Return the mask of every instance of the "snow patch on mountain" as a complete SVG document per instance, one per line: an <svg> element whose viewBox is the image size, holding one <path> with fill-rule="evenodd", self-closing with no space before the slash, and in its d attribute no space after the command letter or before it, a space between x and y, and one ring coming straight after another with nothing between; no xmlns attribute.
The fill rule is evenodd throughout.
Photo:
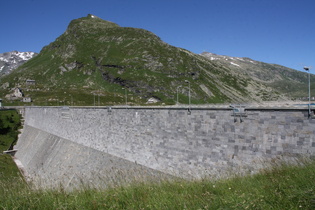
<svg viewBox="0 0 315 210"><path fill-rule="evenodd" d="M8 62L9 61L5 58L4 57L0 57L0 61Z"/></svg>
<svg viewBox="0 0 315 210"><path fill-rule="evenodd" d="M230 62L230 64L240 67L241 66L233 62Z"/></svg>

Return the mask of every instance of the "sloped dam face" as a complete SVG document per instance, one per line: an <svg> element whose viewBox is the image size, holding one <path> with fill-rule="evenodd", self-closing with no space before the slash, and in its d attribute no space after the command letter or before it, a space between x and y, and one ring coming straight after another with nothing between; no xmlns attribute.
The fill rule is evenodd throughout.
<svg viewBox="0 0 315 210"><path fill-rule="evenodd" d="M288 109L252 109L248 108L242 113L235 113L231 108L193 108L189 111L183 108L155 107L108 107L100 108L44 107L24 107L24 128L16 146L17 152L14 156L23 164L26 177L32 181L36 187L57 187L72 188L80 184L98 187L133 181L154 180L178 177L187 179L214 178L221 178L235 173L240 174L254 173L267 166L268 161L275 159L293 159L300 156L315 156L315 119L308 119L308 110Z"/></svg>

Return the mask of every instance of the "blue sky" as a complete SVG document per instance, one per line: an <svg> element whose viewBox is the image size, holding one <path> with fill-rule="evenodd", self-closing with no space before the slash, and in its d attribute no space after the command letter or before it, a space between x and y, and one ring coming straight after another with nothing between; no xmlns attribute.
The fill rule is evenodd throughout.
<svg viewBox="0 0 315 210"><path fill-rule="evenodd" d="M147 0L26 0L6 1L2 0L1 5L1 12L0 53L16 50L21 51L33 51L38 52L46 45L53 41L65 31L71 20L93 14L105 20L112 21L123 27L131 27L147 29L160 37L164 41L174 46L184 48L198 54L205 51L223 55L239 57L248 57L255 60L283 65L298 70L303 70L303 65L312 66L311 73L315 73L315 0L157 0L153 1Z"/></svg>

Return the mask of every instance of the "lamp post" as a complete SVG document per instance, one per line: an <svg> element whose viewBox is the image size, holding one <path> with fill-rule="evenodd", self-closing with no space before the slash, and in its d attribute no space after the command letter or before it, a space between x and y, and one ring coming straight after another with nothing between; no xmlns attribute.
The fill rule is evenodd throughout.
<svg viewBox="0 0 315 210"><path fill-rule="evenodd" d="M125 88L121 88L125 90L125 102L127 106L127 89Z"/></svg>
<svg viewBox="0 0 315 210"><path fill-rule="evenodd" d="M184 81L189 84L189 97L188 95L189 99L189 111L190 109L191 100L190 89L190 82L187 80Z"/></svg>
<svg viewBox="0 0 315 210"><path fill-rule="evenodd" d="M71 94L68 95L71 97L71 102L70 106L73 106L73 98Z"/></svg>
<svg viewBox="0 0 315 210"><path fill-rule="evenodd" d="M100 106L100 90L99 88L98 101L98 106Z"/></svg>
<svg viewBox="0 0 315 210"><path fill-rule="evenodd" d="M177 105L179 102L178 95L179 89L181 86L178 86L177 89Z"/></svg>
<svg viewBox="0 0 315 210"><path fill-rule="evenodd" d="M308 108L308 115L309 119L311 115L310 104L310 96L311 98L310 93L310 68L305 66L304 69L306 71L308 71L308 90L309 88L308 93L308 97L309 101Z"/></svg>

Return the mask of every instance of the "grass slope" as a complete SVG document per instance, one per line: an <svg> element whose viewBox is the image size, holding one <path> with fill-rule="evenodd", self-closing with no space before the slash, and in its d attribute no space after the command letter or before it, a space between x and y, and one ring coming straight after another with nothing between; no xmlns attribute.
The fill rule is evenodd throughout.
<svg viewBox="0 0 315 210"><path fill-rule="evenodd" d="M7 194L10 190L10 188L16 189L15 186L24 187L26 186L21 176L20 172L16 166L11 156L3 154L2 152L9 149L12 149L12 147L15 143L17 139L18 134L18 130L21 125L21 119L19 114L14 110L0 110L0 195ZM1 209L1 204L0 207Z"/></svg>
<svg viewBox="0 0 315 210"><path fill-rule="evenodd" d="M0 152L1 152L8 149L16 142L18 134L18 130L21 126L21 120L20 116L17 112L16 110L0 110Z"/></svg>
<svg viewBox="0 0 315 210"><path fill-rule="evenodd" d="M195 181L167 181L160 183L135 183L129 186L122 186L104 190L84 189L71 192L66 192L60 188L60 190L31 190L24 185L22 185L17 182L7 186L1 181L2 191L0 194L0 207L4 209L315 209L315 161L309 161L297 166L292 166L284 164L262 172L256 175L244 177L238 177L225 180L213 181L209 180Z"/></svg>

